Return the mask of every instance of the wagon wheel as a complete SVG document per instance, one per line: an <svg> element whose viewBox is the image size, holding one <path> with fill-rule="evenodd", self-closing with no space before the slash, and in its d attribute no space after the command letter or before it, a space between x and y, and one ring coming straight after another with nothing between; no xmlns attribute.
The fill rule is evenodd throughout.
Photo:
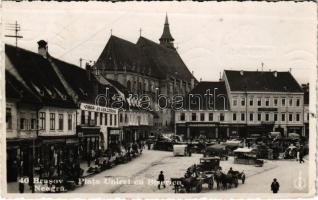
<svg viewBox="0 0 318 200"><path fill-rule="evenodd" d="M208 189L211 189L209 190L213 189L213 186L214 182L212 178L210 178L208 184Z"/></svg>

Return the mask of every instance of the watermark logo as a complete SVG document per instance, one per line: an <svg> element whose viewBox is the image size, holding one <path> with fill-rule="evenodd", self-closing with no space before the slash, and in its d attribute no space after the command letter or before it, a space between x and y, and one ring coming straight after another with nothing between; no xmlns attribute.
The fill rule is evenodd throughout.
<svg viewBox="0 0 318 200"><path fill-rule="evenodd" d="M302 190L305 189L306 186L306 182L303 176L301 171L299 171L298 176L294 181L294 188L298 190Z"/></svg>

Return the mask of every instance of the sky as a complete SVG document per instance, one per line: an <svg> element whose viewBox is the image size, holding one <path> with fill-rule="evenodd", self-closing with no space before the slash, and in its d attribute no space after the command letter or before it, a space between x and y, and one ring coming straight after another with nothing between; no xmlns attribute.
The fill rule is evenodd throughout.
<svg viewBox="0 0 318 200"><path fill-rule="evenodd" d="M198 80L209 81L217 81L222 70L262 70L262 63L264 63L263 70L291 71L299 83L305 83L315 80L317 61L317 43L316 4L312 2L297 3L287 2L270 3L266 2L133 2L112 3L100 2L63 2L2 2L3 20L4 26L17 20L21 27L20 33L23 37L19 41L17 46L37 52L37 41L43 39L48 41L49 53L53 56L74 64L79 65L79 58L96 61L106 44L111 34L135 43L138 39L141 27L141 35L158 43L162 33L166 12L169 19L171 33L175 40L175 45L184 62ZM5 42L11 44L15 42L13 38L4 38ZM4 30L4 34L13 34L8 30Z"/></svg>

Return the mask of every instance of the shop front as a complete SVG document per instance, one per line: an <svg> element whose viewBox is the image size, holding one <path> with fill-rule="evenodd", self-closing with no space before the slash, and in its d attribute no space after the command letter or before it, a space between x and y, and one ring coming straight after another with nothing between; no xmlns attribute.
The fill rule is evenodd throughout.
<svg viewBox="0 0 318 200"><path fill-rule="evenodd" d="M38 142L35 138L33 139L7 139L7 179L8 182L17 181L18 177L26 176L29 177L34 174L34 170L32 169L38 165L39 155L39 146Z"/></svg>
<svg viewBox="0 0 318 200"><path fill-rule="evenodd" d="M92 151L92 149L95 153L99 151L101 140L104 138L101 138L102 135L100 131L100 127L95 127L97 126L92 127L86 126L77 126L77 129L76 129L79 140L79 154L81 158L79 159L83 160L87 160L90 156Z"/></svg>
<svg viewBox="0 0 318 200"><path fill-rule="evenodd" d="M41 148L39 154L39 161L40 165L39 174L41 179L56 177L61 177L67 173L65 170L67 166L71 166L75 167L75 165L79 165L79 138L75 135L70 136L40 137L39 139L41 143Z"/></svg>

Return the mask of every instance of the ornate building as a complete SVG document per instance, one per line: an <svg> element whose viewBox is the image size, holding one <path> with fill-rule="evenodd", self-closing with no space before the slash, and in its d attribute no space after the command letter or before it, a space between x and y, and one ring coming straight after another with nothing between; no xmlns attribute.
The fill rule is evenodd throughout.
<svg viewBox="0 0 318 200"><path fill-rule="evenodd" d="M295 133L308 138L308 121L309 117L308 112L308 107L309 101L308 96L308 84L303 88L299 85L290 72L264 71L241 71L225 70L221 82L201 82L190 92L187 104L191 106L176 112L175 118L176 122L176 133L182 135L187 138L194 138L203 135L209 138L250 137L258 137L273 131L281 133L283 137L288 137L290 133ZM210 101L206 101L205 96L211 96ZM196 108L194 105L200 105Z"/></svg>
<svg viewBox="0 0 318 200"><path fill-rule="evenodd" d="M154 120L154 125L157 126L158 130L172 130L174 122L174 113L169 107L169 100L168 100L162 104L167 103L167 109L155 109L159 107L162 108L161 103L156 102L156 95L164 95L171 99L173 96L178 94L183 96L193 88L197 81L187 67L174 47L173 42L174 40L170 32L168 16L166 16L163 33L159 40L160 44L154 42L141 36L138 40L136 44L117 37L112 35L109 39L104 49L100 55L94 66L102 75L108 79L115 81L126 87L130 94L147 94L152 100L151 110L156 112L156 117Z"/></svg>

